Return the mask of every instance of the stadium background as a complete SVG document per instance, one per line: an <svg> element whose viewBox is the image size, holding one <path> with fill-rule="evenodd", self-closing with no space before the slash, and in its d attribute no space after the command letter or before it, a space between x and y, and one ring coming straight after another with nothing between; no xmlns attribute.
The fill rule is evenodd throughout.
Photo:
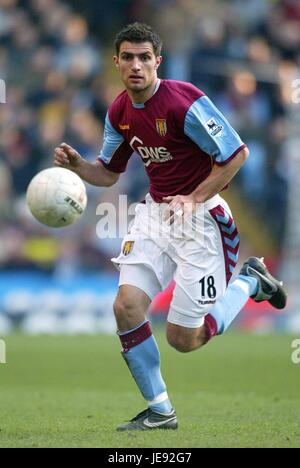
<svg viewBox="0 0 300 468"><path fill-rule="evenodd" d="M83 219L71 228L56 231L44 228L32 219L26 207L25 192L32 177L39 171L52 165L53 148L65 140L91 162L100 151L106 108L122 88L112 63L114 33L125 24L137 20L148 22L158 30L164 41L164 60L159 77L191 81L205 92L225 114L250 148L251 156L224 195L231 205L242 237L241 262L249 255L264 256L272 271L283 276L290 292L289 309L282 314L274 312L265 304L258 306L251 300L236 322L239 327L264 332L280 330L296 333L300 331L298 305L300 222L298 189L299 165L297 125L300 112L295 86L299 74L300 54L300 5L298 1L237 0L204 2L197 0L112 0L108 2L44 0L0 0L0 78L7 83L7 103L0 105L0 336L17 329L31 333L74 333L115 332L112 305L117 285L117 275L108 259L118 252L121 240L98 239L96 232L96 207L100 202L109 201L118 205L118 194L128 194L130 203L144 198L148 185L142 164L137 157L132 157L127 171L116 185L108 190L88 187L89 205ZM156 299L152 309L153 317L166 312L171 292Z"/></svg>

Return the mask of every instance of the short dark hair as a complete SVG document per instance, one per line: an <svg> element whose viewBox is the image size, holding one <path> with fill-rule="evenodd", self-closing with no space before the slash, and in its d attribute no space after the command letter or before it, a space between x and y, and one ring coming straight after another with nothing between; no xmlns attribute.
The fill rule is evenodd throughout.
<svg viewBox="0 0 300 468"><path fill-rule="evenodd" d="M160 56L162 48L162 40L158 35L152 28L152 27L144 23L135 22L124 27L116 36L114 44L115 46L116 54L119 55L121 43L125 41L136 43L148 42L152 43L154 52L156 56Z"/></svg>

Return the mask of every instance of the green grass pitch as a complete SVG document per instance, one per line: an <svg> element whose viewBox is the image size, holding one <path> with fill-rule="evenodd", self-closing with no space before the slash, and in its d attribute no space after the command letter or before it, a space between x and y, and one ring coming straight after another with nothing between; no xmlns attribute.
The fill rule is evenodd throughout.
<svg viewBox="0 0 300 468"><path fill-rule="evenodd" d="M153 447L157 448L204 447L300 447L300 366L291 362L291 343L295 336L257 336L235 333L216 338L204 348L190 354L180 354L168 346L162 332L158 332L157 336L161 350L163 374L168 385L169 394L177 411L180 425L178 431L153 431L138 433L116 433L115 426L143 410L145 406L121 356L118 338L109 336L49 337L29 337L14 335L6 338L7 354L7 364L0 364L0 447L85 447L126 448Z"/></svg>

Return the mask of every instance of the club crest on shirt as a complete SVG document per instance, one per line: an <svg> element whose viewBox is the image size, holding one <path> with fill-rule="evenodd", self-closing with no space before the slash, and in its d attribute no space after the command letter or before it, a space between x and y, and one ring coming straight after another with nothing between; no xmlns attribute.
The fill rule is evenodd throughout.
<svg viewBox="0 0 300 468"><path fill-rule="evenodd" d="M122 249L124 255L126 256L130 254L133 248L134 242L135 241L126 241L124 244L123 249L123 251Z"/></svg>
<svg viewBox="0 0 300 468"><path fill-rule="evenodd" d="M223 129L223 126L217 124L214 118L212 118L206 122L206 125L210 134L213 136L215 136L219 134Z"/></svg>
<svg viewBox="0 0 300 468"><path fill-rule="evenodd" d="M166 119L156 119L156 126L157 132L158 132L160 136L166 136L167 132L167 126Z"/></svg>

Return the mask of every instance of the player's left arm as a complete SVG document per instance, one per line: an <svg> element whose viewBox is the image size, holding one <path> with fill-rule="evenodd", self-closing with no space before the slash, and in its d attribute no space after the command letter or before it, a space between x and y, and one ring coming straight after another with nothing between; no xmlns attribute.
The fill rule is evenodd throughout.
<svg viewBox="0 0 300 468"><path fill-rule="evenodd" d="M210 174L190 195L180 195L164 197L163 201L169 204L168 209L169 213L168 217L171 223L174 221L176 214L182 216L183 214L188 215L192 213L196 208L197 204L205 202L220 192L233 178L245 162L249 155L249 151L247 147L243 147L229 163L224 166L220 166L214 165Z"/></svg>
<svg viewBox="0 0 300 468"><path fill-rule="evenodd" d="M207 96L203 96L192 104L186 115L185 120L184 133L193 141L197 144L202 151L211 156L214 163L211 173L191 194L186 196L180 195L172 196L164 198L164 201L169 202L171 211L182 210L182 204L190 204L203 203L217 194L230 182L245 162L249 155L249 150L221 112L216 107Z"/></svg>
<svg viewBox="0 0 300 468"><path fill-rule="evenodd" d="M215 195L219 193L224 187L226 187L246 161L250 153L247 147L243 147L226 165L214 165L210 174L191 194L194 202L199 203L203 203L211 198Z"/></svg>

